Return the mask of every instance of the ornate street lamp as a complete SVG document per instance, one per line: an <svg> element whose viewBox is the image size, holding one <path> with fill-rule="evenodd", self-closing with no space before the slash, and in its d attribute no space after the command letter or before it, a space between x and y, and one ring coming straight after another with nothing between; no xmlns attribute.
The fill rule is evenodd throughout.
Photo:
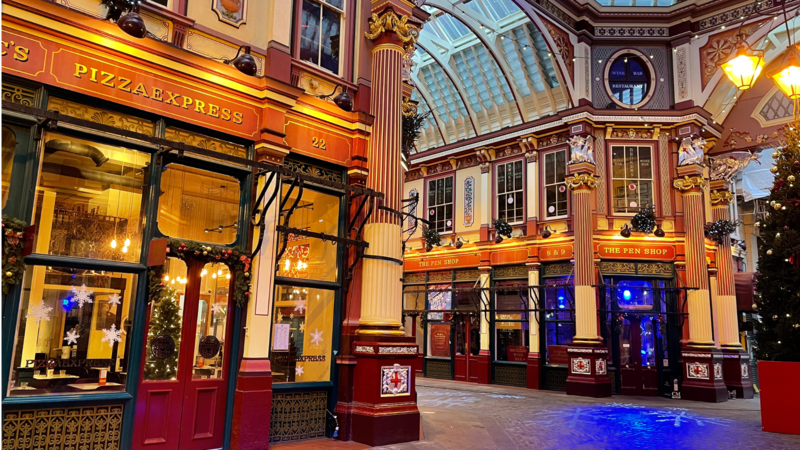
<svg viewBox="0 0 800 450"><path fill-rule="evenodd" d="M727 76L739 90L746 90L752 87L763 70L764 62L761 54L755 55L750 52L744 42L740 41L738 48L734 56L720 66L723 71ZM755 53L763 53L756 51Z"/></svg>
<svg viewBox="0 0 800 450"><path fill-rule="evenodd" d="M231 60L224 60L224 64L231 64L241 72L246 75L251 76L256 76L258 69L255 59L251 54L251 47L244 45L239 47L236 56ZM241 53L243 49L245 53Z"/></svg>
<svg viewBox="0 0 800 450"><path fill-rule="evenodd" d="M772 72L769 76L773 81L789 99L794 101L800 98L800 58L798 58L798 50L792 45L778 69Z"/></svg>

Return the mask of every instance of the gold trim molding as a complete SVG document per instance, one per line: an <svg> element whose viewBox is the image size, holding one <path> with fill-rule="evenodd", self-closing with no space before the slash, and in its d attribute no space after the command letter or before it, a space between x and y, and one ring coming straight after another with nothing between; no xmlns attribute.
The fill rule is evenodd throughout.
<svg viewBox="0 0 800 450"><path fill-rule="evenodd" d="M565 183L571 190L575 190L582 186L586 186L590 189L596 188L599 183L600 179L592 174L583 173L579 174L576 174L569 176L565 179Z"/></svg>
<svg viewBox="0 0 800 450"><path fill-rule="evenodd" d="M416 103L412 101L407 97L403 97L402 112L403 116L407 117L411 117L417 114L418 110Z"/></svg>
<svg viewBox="0 0 800 450"><path fill-rule="evenodd" d="M707 181L701 176L693 176L691 177L687 175L682 178L675 179L673 183L674 188L680 191L686 191L690 190L694 188L703 188L707 185Z"/></svg>
<svg viewBox="0 0 800 450"><path fill-rule="evenodd" d="M710 194L710 201L713 206L721 202L729 203L734 200L734 194L727 190L722 190L720 191L716 190L712 190Z"/></svg>
<svg viewBox="0 0 800 450"><path fill-rule="evenodd" d="M394 31L400 40L405 44L416 44L420 30L416 27L407 23L410 17L403 15L397 16L393 10L387 10L379 16L377 13L373 13L369 20L369 31L365 33L367 38L373 40L385 32Z"/></svg>

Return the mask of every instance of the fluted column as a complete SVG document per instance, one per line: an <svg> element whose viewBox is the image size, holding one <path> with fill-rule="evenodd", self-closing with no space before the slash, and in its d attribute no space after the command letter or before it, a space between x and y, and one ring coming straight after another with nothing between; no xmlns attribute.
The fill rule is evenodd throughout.
<svg viewBox="0 0 800 450"><path fill-rule="evenodd" d="M673 185L682 195L684 219L687 286L696 289L687 291L687 305L689 317L689 345L703 347L714 347L714 341L712 337L711 311L710 307L708 277L705 248L703 196L702 191L707 182L702 175L702 167L695 165L679 167L679 174L683 177L675 179Z"/></svg>
<svg viewBox="0 0 800 450"><path fill-rule="evenodd" d="M575 305L576 333L573 343L600 343L601 339L598 333L597 316L597 304L594 286L595 282L592 237L593 231L592 220L591 197L592 190L597 186L598 178L594 176L595 165L585 162L570 165L569 170L570 175L566 178L566 183L572 192L572 204L574 211L573 223L574 231L575 287Z"/></svg>
<svg viewBox="0 0 800 450"><path fill-rule="evenodd" d="M721 347L725 348L740 349L739 332L738 328L733 261L730 236L726 236L718 246L716 261L718 270L717 275L718 283L716 315L715 319L718 323L718 329L720 333L719 340ZM711 186L712 191L710 196L712 207L712 217L713 221L730 220L729 204L735 196L728 190L729 182L722 180L712 181Z"/></svg>
<svg viewBox="0 0 800 450"><path fill-rule="evenodd" d="M371 20L368 38L373 39L372 60L371 113L374 117L368 153L368 166L369 174L366 184L368 188L384 193L383 205L396 211L400 210L402 195L401 143L402 113L402 61L406 39L415 39L408 27L401 29L396 21L398 18L390 8L376 21ZM403 336L402 320L402 232L400 218L388 211L376 209L364 230L364 239L369 243L362 269L362 291L361 314L357 334L368 335Z"/></svg>

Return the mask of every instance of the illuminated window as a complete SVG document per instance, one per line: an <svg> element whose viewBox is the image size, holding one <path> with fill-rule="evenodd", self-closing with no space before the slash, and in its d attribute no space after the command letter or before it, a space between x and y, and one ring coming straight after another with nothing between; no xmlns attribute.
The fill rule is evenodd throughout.
<svg viewBox="0 0 800 450"><path fill-rule="evenodd" d="M566 149L545 154L544 169L545 209L545 214L546 218L551 218L565 216L567 215L567 204L568 192L565 184L566 170Z"/></svg>
<svg viewBox="0 0 800 450"><path fill-rule="evenodd" d="M615 99L622 104L631 106L639 104L645 100L650 87L650 75L647 64L643 60L637 56L629 55L624 55L615 59L611 64L608 75L608 86Z"/></svg>
<svg viewBox="0 0 800 450"><path fill-rule="evenodd" d="M45 142L37 189L37 199L35 208L36 238L34 252L54 255L134 262L138 262L141 248L144 209L143 194L147 189L144 173L149 170L150 154L49 133L43 138Z"/></svg>
<svg viewBox="0 0 800 450"><path fill-rule="evenodd" d="M525 220L523 208L524 185L523 180L523 161L520 160L511 162L498 164L496 167L497 173L497 219L504 220L509 223L520 223Z"/></svg>
<svg viewBox="0 0 800 450"><path fill-rule="evenodd" d="M234 177L177 164L169 164L164 167L161 177L161 195L159 200L158 227L163 234L172 237L219 244L230 244L236 241L239 211L240 187L239 183Z"/></svg>
<svg viewBox="0 0 800 450"><path fill-rule="evenodd" d="M654 197L653 188L652 148L648 146L612 146L612 193L614 213L637 213L643 208L652 206Z"/></svg>
<svg viewBox="0 0 800 450"><path fill-rule="evenodd" d="M496 281L495 287L509 286L508 290L496 290L495 300L496 310L495 317L496 344L495 359L499 361L526 362L529 350L528 346L529 340L528 328L529 324L527 312L522 311L530 308L526 302L527 280ZM523 286L523 293L521 296L518 286Z"/></svg>
<svg viewBox="0 0 800 450"><path fill-rule="evenodd" d="M344 0L327 0L323 2L304 0L302 6L302 13L300 37L300 59L313 63L336 74L340 72L341 25L344 12Z"/></svg>
<svg viewBox="0 0 800 450"><path fill-rule="evenodd" d="M128 337L131 330L138 275L63 267L27 266L19 315L8 395L13 396L29 396L33 395L95 393L125 390L131 342Z"/></svg>
<svg viewBox="0 0 800 450"><path fill-rule="evenodd" d="M448 233L453 231L453 177L447 177L428 181L428 200L427 204L428 214L426 219L431 222L430 228L440 233Z"/></svg>
<svg viewBox="0 0 800 450"><path fill-rule="evenodd" d="M572 343L575 333L575 324L572 310L574 302L574 288L571 281L567 278L551 278L544 280L544 306L545 310L542 314L543 320L543 337L547 364L556 366L568 364L567 351L567 346Z"/></svg>
<svg viewBox="0 0 800 450"><path fill-rule="evenodd" d="M5 208L8 196L10 186L15 153L18 145L17 136L9 127L3 126L2 129L2 207Z"/></svg>
<svg viewBox="0 0 800 450"><path fill-rule="evenodd" d="M617 285L618 286L614 293L618 304L621 309L640 309L649 310L653 308L653 303L654 293L652 289L652 283L648 281L638 280L620 280Z"/></svg>

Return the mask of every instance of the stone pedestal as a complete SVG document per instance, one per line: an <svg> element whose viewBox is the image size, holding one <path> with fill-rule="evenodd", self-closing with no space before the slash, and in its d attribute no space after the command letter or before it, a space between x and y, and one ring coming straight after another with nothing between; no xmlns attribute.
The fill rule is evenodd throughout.
<svg viewBox="0 0 800 450"><path fill-rule="evenodd" d="M594 397L610 397L612 393L611 382L609 377L607 363L608 349L600 345L570 345L567 349L569 363L567 383L567 394Z"/></svg>
<svg viewBox="0 0 800 450"><path fill-rule="evenodd" d="M752 399L754 396L754 390L750 373L750 355L742 349L734 349L722 348L723 358L723 378L728 391L736 390L736 399Z"/></svg>
<svg viewBox="0 0 800 450"><path fill-rule="evenodd" d="M728 400L728 392L723 377L723 355L720 350L713 348L688 346L681 351L681 359L683 370L683 383L681 389L681 399L709 402L723 402Z"/></svg>
<svg viewBox="0 0 800 450"><path fill-rule="evenodd" d="M272 378L269 359L259 358L244 358L240 364L234 396L234 405L232 417L231 438L230 448L236 450L260 450L268 448L270 436L270 422L272 399Z"/></svg>

